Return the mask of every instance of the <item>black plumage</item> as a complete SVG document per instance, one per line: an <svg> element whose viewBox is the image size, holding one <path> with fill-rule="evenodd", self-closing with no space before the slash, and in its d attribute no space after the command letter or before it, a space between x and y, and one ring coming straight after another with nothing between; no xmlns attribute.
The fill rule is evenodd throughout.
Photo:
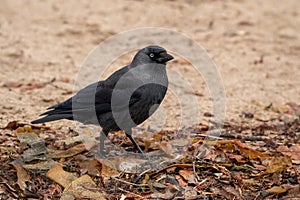
<svg viewBox="0 0 300 200"><path fill-rule="evenodd" d="M104 140L110 131L124 130L126 134L140 152L144 155L141 149L132 136L132 128L145 121L158 107L162 101L166 93L168 86L168 80L166 70L166 62L174 58L162 47L153 45L141 49L134 57L131 64L120 69L115 72L105 80L94 83L82 89L72 97L61 103L49 107L47 112L41 114L42 118L32 121L33 124L41 123L63 119L75 120L87 124L94 124L99 125L103 128L100 137L100 155L103 155Z"/></svg>

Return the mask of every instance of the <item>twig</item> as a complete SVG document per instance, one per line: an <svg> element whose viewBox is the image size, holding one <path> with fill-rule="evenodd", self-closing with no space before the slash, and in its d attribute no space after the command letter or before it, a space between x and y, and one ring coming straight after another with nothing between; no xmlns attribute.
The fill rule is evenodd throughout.
<svg viewBox="0 0 300 200"><path fill-rule="evenodd" d="M198 182L200 181L200 177L198 176L196 172L195 161L193 161L193 172Z"/></svg>
<svg viewBox="0 0 300 200"><path fill-rule="evenodd" d="M121 179L115 178L113 178L113 179L126 184L135 186L140 187L149 187L149 185L147 184L137 184L129 182L126 181Z"/></svg>
<svg viewBox="0 0 300 200"><path fill-rule="evenodd" d="M139 174L139 176L141 176L150 171L152 169L148 169Z"/></svg>
<svg viewBox="0 0 300 200"><path fill-rule="evenodd" d="M205 183L208 179L206 178L204 179L196 185L193 189L199 191L198 187Z"/></svg>
<svg viewBox="0 0 300 200"><path fill-rule="evenodd" d="M120 191L125 192L132 195L143 199L143 196L139 195L129 191L123 189L118 187L118 188Z"/></svg>

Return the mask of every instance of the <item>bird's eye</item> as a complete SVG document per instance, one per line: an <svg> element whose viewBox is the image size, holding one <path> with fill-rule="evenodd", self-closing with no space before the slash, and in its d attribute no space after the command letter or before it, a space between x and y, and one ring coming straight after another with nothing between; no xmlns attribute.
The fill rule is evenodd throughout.
<svg viewBox="0 0 300 200"><path fill-rule="evenodd" d="M150 53L149 55L152 59L155 55L153 53Z"/></svg>

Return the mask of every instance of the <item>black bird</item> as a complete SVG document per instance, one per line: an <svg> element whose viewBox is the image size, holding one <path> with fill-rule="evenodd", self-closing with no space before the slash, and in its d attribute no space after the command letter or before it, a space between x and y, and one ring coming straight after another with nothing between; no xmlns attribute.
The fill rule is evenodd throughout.
<svg viewBox="0 0 300 200"><path fill-rule="evenodd" d="M143 122L153 114L162 101L166 93L168 86L168 79L166 71L166 63L174 58L172 55L168 54L166 50L160 46L152 45L141 49L134 57L131 64L120 69L115 72L105 80L94 83L80 90L77 94L63 102L49 107L47 112L41 114L42 118L35 120L30 123L34 124L41 123L63 119L75 120L85 124L96 124L101 126L102 130L100 136L100 156L103 156L104 140L110 131L124 130L127 136L142 155L144 157L143 152L132 136L132 128Z"/></svg>

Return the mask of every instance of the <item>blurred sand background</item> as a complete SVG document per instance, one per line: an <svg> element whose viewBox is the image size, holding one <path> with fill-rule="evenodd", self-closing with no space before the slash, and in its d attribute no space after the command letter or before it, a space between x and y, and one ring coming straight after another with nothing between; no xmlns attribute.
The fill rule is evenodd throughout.
<svg viewBox="0 0 300 200"><path fill-rule="evenodd" d="M5 126L9 121L16 120L23 122L29 122L34 119L49 106L69 98L72 94L77 73L85 58L93 48L108 37L121 32L141 27L166 27L185 34L197 42L206 49L209 55L216 64L222 78L226 94L226 119L239 122L243 119L242 112L249 112L259 119L268 121L277 116L277 110L284 110L284 104L288 102L300 103L300 1L296 0L280 1L267 0L263 1L231 0L233 1L211 0L194 1L190 0L182 1L137 1L133 0L99 1L87 1L13 0L0 0L0 125ZM190 81L192 85L199 85L196 89L196 96L199 100L201 113L201 121L206 119L203 114L211 111L211 98L203 80L195 73L189 63L176 55L176 60L171 62L168 67L179 72ZM163 103L162 109L168 112L168 119L164 129L176 129L180 115L180 105L170 91ZM110 68L111 72L129 63L135 52L119 57ZM56 125L71 125L68 121L52 122ZM264 110L272 104L273 109Z"/></svg>

